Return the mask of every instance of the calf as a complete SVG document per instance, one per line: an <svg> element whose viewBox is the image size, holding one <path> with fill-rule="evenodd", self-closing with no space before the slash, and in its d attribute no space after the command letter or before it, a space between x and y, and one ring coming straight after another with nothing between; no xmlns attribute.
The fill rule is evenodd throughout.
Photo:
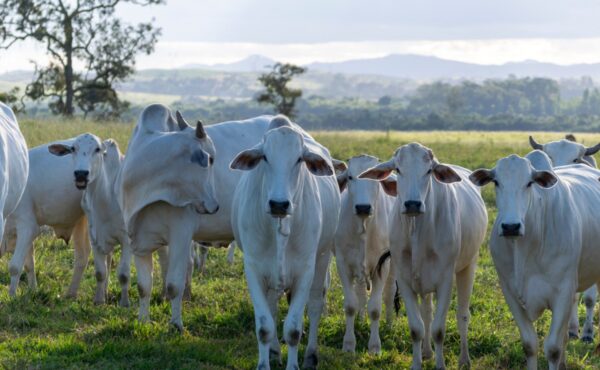
<svg viewBox="0 0 600 370"><path fill-rule="evenodd" d="M30 169L23 195L16 209L7 220L3 244L3 251L15 251L9 263L10 281L9 296L15 296L24 265L27 272L29 288L35 289L37 285L35 273L33 242L41 232L41 226L46 225L52 228L57 236L66 242L73 241L74 255L73 275L66 296L70 298L76 297L82 276L87 265L91 247L88 234L86 217L81 207L82 192L73 188L73 174L71 161L65 158L60 158L50 154L48 150L50 146L59 143L52 143L43 145L30 149L28 155ZM72 145L76 139L70 139L59 142L65 145Z"/></svg>
<svg viewBox="0 0 600 370"><path fill-rule="evenodd" d="M326 289L325 283L339 214L340 198L329 152L299 128L284 117L280 116L273 119L261 143L251 149L242 152L231 162L231 168L246 171L241 177L234 194L231 220L236 242L244 254L244 265L248 287L254 308L256 329L259 351L258 369L270 369L269 354L279 357L279 346L276 329L278 300L285 290L289 290L290 302L283 330L288 349L287 369L298 369L298 349L303 327L303 313L308 301L308 313L310 324L308 343L304 358L304 367L312 368L317 366L317 331L324 304Z"/></svg>
<svg viewBox="0 0 600 370"><path fill-rule="evenodd" d="M467 333L470 316L469 305L479 248L484 239L487 223L487 212L479 190L466 180L471 172L461 167L440 164L429 149L417 143L412 143L399 148L391 159L368 170L358 177L380 180L386 180L393 171L397 171L397 187L389 187L396 196L390 229L390 249L400 293L405 303L413 345L412 369L421 369L423 357L427 358L432 355L431 346L432 294L436 294L437 306L433 323L433 334L437 368L444 368L443 345L447 312L451 300L453 281L456 276L458 305L457 310L457 319L461 340L459 366L469 366ZM419 295L422 299L420 312L418 300Z"/></svg>
<svg viewBox="0 0 600 370"><path fill-rule="evenodd" d="M494 181L498 214L491 233L490 248L503 293L520 331L528 369L537 369L537 333L532 323L547 309L553 311L549 334L544 342L544 351L551 369L558 369L561 365L566 366L565 346L569 319L577 291L585 290L600 280L600 270L597 261L600 256L600 247L597 242L600 238L600 220L595 214L600 207L599 171L586 165L562 166L551 170L536 170L528 159L513 155L498 161L493 170L480 169L469 177L478 187Z"/></svg>
<svg viewBox="0 0 600 370"><path fill-rule="evenodd" d="M381 313L382 299L385 290L387 321L390 325L393 317L395 283L393 275L388 281L389 263L385 263L378 272L377 267L379 259L389 248L389 227L391 210L395 199L385 192L395 193L396 182L385 180L381 182L381 188L376 182L357 178L361 173L379 163L377 158L365 154L348 159L348 168L336 177L342 194L340 217L335 240L335 248L336 264L344 292L344 306L346 317L346 331L343 344L343 351L355 352L356 342L354 327L354 321L357 312L361 313L365 306L367 286L371 286L371 293L368 304L368 311L371 322L371 330L369 342L369 352L380 353L381 345L379 334L379 321Z"/></svg>
<svg viewBox="0 0 600 370"><path fill-rule="evenodd" d="M95 135L87 133L78 136L72 144L57 143L49 146L48 150L54 155L59 156L72 155L72 174L76 188L83 191L81 206L85 212L89 225L89 233L94 254L94 262L96 273L96 291L93 303L100 304L105 303L108 285L108 274L114 249L117 244L121 245L121 258L118 269L118 279L121 286L121 294L119 304L124 307L129 306L128 292L130 277L131 251L129 238L126 232L122 214L115 193L115 182L122 163L123 157L116 142L110 138L103 142Z"/></svg>

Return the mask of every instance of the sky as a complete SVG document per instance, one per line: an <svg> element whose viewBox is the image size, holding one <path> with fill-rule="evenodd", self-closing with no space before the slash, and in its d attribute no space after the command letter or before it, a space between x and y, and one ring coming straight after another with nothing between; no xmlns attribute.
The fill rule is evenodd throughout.
<svg viewBox="0 0 600 370"><path fill-rule="evenodd" d="M132 23L151 20L162 29L162 36L153 55L139 57L138 68L170 68L190 64L207 64L233 62L252 54L260 54L281 61L304 64L316 61L338 61L359 58L374 58L394 53L431 55L454 60L484 64L500 64L513 61L534 60L564 64L600 62L600 0L412 0L167 0L167 5L144 7L132 5L119 5L118 14L124 21ZM43 48L32 43L26 43L7 52L0 52L0 71L31 68L28 60L44 61Z"/></svg>

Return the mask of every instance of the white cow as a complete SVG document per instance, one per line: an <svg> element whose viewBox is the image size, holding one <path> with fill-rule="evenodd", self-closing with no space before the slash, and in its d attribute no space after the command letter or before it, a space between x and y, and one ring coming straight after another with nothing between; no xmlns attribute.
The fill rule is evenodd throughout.
<svg viewBox="0 0 600 370"><path fill-rule="evenodd" d="M564 140L555 141L543 145L536 142L532 136L529 137L530 144L534 149L542 151L548 155L554 167L576 164L586 164L592 167L597 167L596 162L593 156L600 148L600 144L588 148L581 144L577 143L573 135L567 135ZM583 330L582 341L590 343L593 342L593 327L594 309L598 293L597 285L593 285L583 293L583 299L586 309L586 318ZM579 298L575 301L569 326L569 338L579 338L579 327L578 308ZM545 168L541 168L532 162L535 169L540 170L548 170Z"/></svg>
<svg viewBox="0 0 600 370"><path fill-rule="evenodd" d="M600 219L595 215L600 206L600 186L598 182L600 171L585 165L566 166L544 171L536 170L528 159L513 155L498 161L494 170L475 170L469 179L480 187L492 181L496 186L496 202L498 214L491 233L490 249L498 274L503 293L520 331L528 369L537 369L537 333L532 323L547 309L553 311L549 334L544 342L544 351L551 369L557 369L562 365L566 365L564 350L566 345L568 324L576 293L586 289L600 280L600 269L597 262L600 257Z"/></svg>
<svg viewBox="0 0 600 370"><path fill-rule="evenodd" d="M182 330L181 309L181 294L185 279L187 256L191 256L190 241L193 235L194 240L210 242L214 241L233 240L231 225L231 201L240 175L229 169L229 163L240 151L250 148L260 141L270 122L270 117L259 117L244 121L227 122L209 126L204 129L201 124L195 132L179 114L177 121L173 119L170 110L164 106L155 104L144 109L132 136L122 169L119 175L119 202L122 208L127 230L130 235L138 274L138 288L140 292L140 320L149 320L149 305L152 286L152 251L164 245L169 245L170 251L175 250L173 258L169 255L169 266L167 276L167 292L172 304L172 323Z"/></svg>
<svg viewBox="0 0 600 370"><path fill-rule="evenodd" d="M117 143L111 138L103 142L96 136L88 132L79 136L71 143L55 143L48 147L49 152L56 156L70 155L72 160L69 166L70 170L71 186L83 191L81 206L85 213L89 224L89 233L93 251L97 285L94 299L94 303L99 304L105 303L108 286L108 274L114 249L117 244L121 245L122 254L118 269L118 279L121 286L121 294L119 304L124 307L129 307L128 293L130 277L131 251L129 238L126 232L122 214L115 193L115 182L123 160L123 156L120 151Z"/></svg>
<svg viewBox="0 0 600 370"><path fill-rule="evenodd" d="M287 370L298 369L298 350L303 328L304 309L308 301L308 315L310 322L309 336L303 364L304 368L314 368L317 364L317 329L324 305L326 290L325 284L340 208L340 197L329 152L299 127L283 116L277 116L272 121L269 130L260 144L239 154L231 164L231 168L246 171L242 176L234 194L231 220L236 242L244 254L244 265L248 287L254 308L256 329L259 351L258 369L269 369L270 352L279 358L279 345L277 337L277 312L278 300L286 289L290 296L289 310L283 326L283 336L288 348Z"/></svg>
<svg viewBox="0 0 600 370"><path fill-rule="evenodd" d="M371 353L381 353L381 344L379 333L379 321L381 314L382 298L385 298L388 326L393 318L395 286L395 278L388 279L389 263L385 263L378 272L377 266L380 258L389 248L389 227L391 212L395 199L386 193L386 187L396 187L395 181L384 180L380 183L383 191L376 182L357 178L361 173L380 163L378 159L368 155L354 156L348 160L348 169L337 175L338 184L342 193L341 200L341 211L335 241L336 264L344 292L344 306L346 317L346 330L343 343L343 351L355 352L356 340L354 330L354 322L357 312L361 317L366 303L366 292L369 285L371 293L367 310L372 323L368 347Z"/></svg>
<svg viewBox="0 0 600 370"><path fill-rule="evenodd" d="M16 209L22 197L26 187L29 171L29 161L26 143L20 130L16 117L11 109L0 101L0 212L0 240L3 240L6 223L7 219ZM12 279L14 269L11 266L10 271ZM31 268L33 268L33 259L31 259Z"/></svg>
<svg viewBox="0 0 600 370"><path fill-rule="evenodd" d="M29 287L35 289L37 285L35 273L33 242L40 235L42 225L49 225L54 231L56 236L68 243L72 238L74 250L74 270L71 283L66 294L70 298L76 297L82 276L87 265L91 247L88 236L87 227L87 221L81 206L82 192L74 189L72 165L70 160L52 155L47 150L52 143L32 148L28 156L30 167L29 175L24 193L16 209L8 219L3 242L3 250L15 252L9 263L11 279L9 292L10 296L15 296L24 264L27 272ZM66 145L73 145L74 139L60 141Z"/></svg>
<svg viewBox="0 0 600 370"><path fill-rule="evenodd" d="M469 366L467 330L470 317L469 306L479 248L484 239L487 223L487 211L478 189L466 179L471 174L467 169L438 163L431 150L417 143L412 143L400 147L391 159L361 174L358 178L386 179L393 171L397 172L396 200L392 214L390 237L390 249L400 293L405 303L413 345L413 369L421 369L422 357L429 358L431 354L432 293L436 294L437 306L433 323L433 334L437 368L444 368L443 346L447 313L451 299L454 275L457 283L457 320L461 340L459 366ZM418 296L422 296L421 311L419 311Z"/></svg>

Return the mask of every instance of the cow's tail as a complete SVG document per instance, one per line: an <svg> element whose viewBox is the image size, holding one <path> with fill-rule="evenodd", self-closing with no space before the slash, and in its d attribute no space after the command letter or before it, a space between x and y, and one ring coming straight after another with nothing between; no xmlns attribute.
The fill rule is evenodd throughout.
<svg viewBox="0 0 600 370"><path fill-rule="evenodd" d="M383 265L388 258L391 258L391 254L390 250L385 251L380 257L376 266L376 270L379 277L381 277L381 270Z"/></svg>
<svg viewBox="0 0 600 370"><path fill-rule="evenodd" d="M394 301L394 308L396 315L397 316L398 316L400 309L400 294L398 285L397 280L394 280L395 288L394 298L393 303Z"/></svg>

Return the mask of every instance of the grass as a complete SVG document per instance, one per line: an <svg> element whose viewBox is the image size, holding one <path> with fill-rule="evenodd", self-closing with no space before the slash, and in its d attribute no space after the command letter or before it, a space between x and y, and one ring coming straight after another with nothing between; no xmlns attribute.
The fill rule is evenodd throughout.
<svg viewBox="0 0 600 370"><path fill-rule="evenodd" d="M4 368L75 369L101 369L112 368L143 369L156 368L248 369L256 367L257 349L254 332L253 311L243 275L241 253L237 250L235 264L227 265L225 250L210 250L205 274L193 278L193 300L184 304L184 333L180 335L169 327L170 307L168 302L161 302L158 295L159 278L155 276L155 289L151 309L152 324L139 324L136 320L138 299L134 276L131 308L120 308L116 305L119 289L114 273L110 285L109 304L95 307L91 302L95 282L92 264L88 265L77 300L68 300L63 297L70 279L73 260L71 247L49 236L36 240L35 249L39 287L37 291L29 291L23 278L17 298L9 299L6 288L0 290L0 366ZM514 152L523 154L529 151L526 133L438 132L315 132L316 138L331 149L333 156L344 159L365 151L386 160L396 147L409 141L418 141L432 148L440 161L458 164L471 168L492 166L497 159ZM489 253L486 241L482 249L471 306L472 318L469 334L471 357L474 369L520 369L526 365L516 326L500 291L496 274ZM350 355L340 351L344 330L341 287L336 272L332 265L332 287L328 295L328 311L320 324L320 369L391 369L408 368L411 360L410 340L407 322L403 308L390 329L382 328L383 354L371 357L366 351L369 330L365 319L357 323L357 355ZM132 125L71 122L32 122L25 119L20 122L30 147L90 130L103 138L114 137L125 148ZM600 369L600 359L592 354L594 346L571 341L567 349L569 369ZM448 368L457 368L459 343L454 301L448 319L445 353ZM0 259L0 284L6 286L10 283L7 270L8 256ZM546 314L538 322L536 326L541 339L548 330L550 316ZM492 221L495 215L493 193L489 186L484 193ZM535 136L540 142L561 137L559 133L540 133ZM600 135L582 135L578 137L588 144L600 141ZM540 340L540 367L547 367L542 350L543 341ZM433 369L433 361L426 361L425 368ZM281 301L282 312L286 310L285 300Z"/></svg>

